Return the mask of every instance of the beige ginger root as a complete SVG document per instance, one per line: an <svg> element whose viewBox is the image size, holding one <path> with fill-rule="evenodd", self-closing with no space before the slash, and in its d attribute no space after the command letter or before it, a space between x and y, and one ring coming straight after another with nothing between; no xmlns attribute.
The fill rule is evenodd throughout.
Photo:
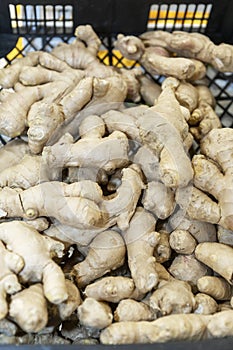
<svg viewBox="0 0 233 350"><path fill-rule="evenodd" d="M44 237L36 230L32 227L21 221L12 221L8 222L0 223L0 239L11 249L13 253L17 254L23 258L24 264L19 273L20 278L24 282L43 282L43 290L46 297L51 303L58 304L66 300L68 296L66 287L64 274L61 269L50 257L50 251L57 252L58 257L61 257L63 253L63 244L59 242L55 241L48 237Z"/></svg>
<svg viewBox="0 0 233 350"><path fill-rule="evenodd" d="M23 191L18 189L11 189L6 187L0 191L0 207L2 210L3 216L12 217L22 217L28 219L32 219L43 216L47 216L55 218L64 224L69 224L75 227L82 228L92 228L97 226L103 222L102 214L98 206L93 200L93 196L100 196L102 192L96 183L93 182L91 188L95 190L94 192L85 193L85 197L82 193L82 184L78 183L70 184L70 185L60 182L55 182L51 181L40 184ZM11 206L14 201L14 207Z"/></svg>
<svg viewBox="0 0 233 350"><path fill-rule="evenodd" d="M46 162L52 168L58 168L74 166L77 167L94 167L98 169L102 168L107 171L112 171L119 167L120 168L126 166L128 163L128 138L121 132L116 131L108 136L101 138L102 134L94 138L92 134L88 137L87 135L74 143L71 135L66 134L55 145L44 147L43 156Z"/></svg>
<svg viewBox="0 0 233 350"><path fill-rule="evenodd" d="M198 244L195 250L195 255L198 260L209 267L216 272L221 276L225 278L228 283L233 284L233 248L224 244L215 242L205 242ZM217 258L221 256L221 259Z"/></svg>
<svg viewBox="0 0 233 350"><path fill-rule="evenodd" d="M94 280L102 276L108 272L117 268L123 265L125 258L125 252L126 252L124 240L119 233L113 230L108 230L100 233L96 236L90 244L88 248L88 252L86 258L81 262L73 266L73 271L76 277L76 281L79 287L84 287Z"/></svg>
<svg viewBox="0 0 233 350"><path fill-rule="evenodd" d="M155 232L155 227L156 221L152 214L151 214L142 208L138 207L135 212L129 224L129 228L123 233L123 237L127 248L128 263L130 271L136 287L141 293L146 293L156 286L158 282L158 275L155 266L155 259L153 255L154 250L155 246L159 243L160 236L158 232Z"/></svg>
<svg viewBox="0 0 233 350"><path fill-rule="evenodd" d="M164 281L160 283L157 289L153 292L149 298L149 304L152 310L158 314L162 316L173 314L187 314L192 312L195 306L195 299L193 294L191 290L191 286L186 282L181 281L177 280L173 280L171 281Z"/></svg>
<svg viewBox="0 0 233 350"><path fill-rule="evenodd" d="M228 300L231 298L232 294L232 287L224 278L215 276L204 276L199 279L198 278L197 284L198 290L202 293L204 293L212 297L216 300Z"/></svg>
<svg viewBox="0 0 233 350"><path fill-rule="evenodd" d="M198 243L209 241L211 241L215 242L216 240L216 230L215 225L212 224L207 222L196 220L191 219L187 217L185 210L183 210L179 209L169 217L169 223L172 229L183 230L188 231L195 239Z"/></svg>
<svg viewBox="0 0 233 350"><path fill-rule="evenodd" d="M177 252L179 254L186 254L188 255L193 253L197 244L196 240L193 237L193 236L186 230L177 229L170 233L169 241L171 248Z"/></svg>
<svg viewBox="0 0 233 350"><path fill-rule="evenodd" d="M98 329L102 329L108 327L112 322L113 317L111 309L111 307L105 302L98 301L92 298L88 297L87 297L81 305L79 306L78 311L78 317L81 324L87 327L95 328Z"/></svg>
<svg viewBox="0 0 233 350"><path fill-rule="evenodd" d="M132 36L125 36L122 34L117 35L117 40L114 44L116 48L120 50L124 57L134 60L134 59L138 60L143 67L150 73L153 75L158 74L168 76L173 76L177 78L184 79L190 79L196 70L196 66L191 60L181 57L169 57L169 53L166 49L159 47L145 47L143 43L139 38Z"/></svg>
<svg viewBox="0 0 233 350"><path fill-rule="evenodd" d="M151 32L143 33L140 37L145 45L161 46L180 55L184 57L194 58L201 61L206 63L210 63L213 67L222 72L229 72L233 70L232 49L233 51L232 45L230 45L223 43L219 45L215 45L208 37L202 34L198 33L188 33L184 31L175 31L171 33L163 31L155 31Z"/></svg>
<svg viewBox="0 0 233 350"><path fill-rule="evenodd" d="M23 269L24 265L24 260L17 254L6 249L3 243L0 240L0 264L1 268L0 273L0 319L3 319L7 315L8 311L7 294L13 294L21 290L21 286L17 278L17 274Z"/></svg>
<svg viewBox="0 0 233 350"><path fill-rule="evenodd" d="M21 159L19 163L7 168L0 173L0 187L6 187L4 186L12 187L16 187L26 189L36 185L40 183L41 179L41 167L42 165L41 160L41 156L32 156L28 154Z"/></svg>
<svg viewBox="0 0 233 350"><path fill-rule="evenodd" d="M233 186L232 179L232 169L233 165L231 153L232 149L232 143L233 133L231 128L223 128L221 129L213 129L203 140L201 144L201 152L206 156L200 155L196 155L193 160L193 165L195 174L194 179L195 186L204 191L210 194L216 198L220 212L219 218L216 218L215 222L230 230L233 228L233 206L231 203L231 194ZM215 205L213 201L212 206ZM214 186L213 183L213 178L214 180Z"/></svg>
<svg viewBox="0 0 233 350"><path fill-rule="evenodd" d="M136 299L136 300L141 299L144 294L140 293L136 288L133 279L128 277L118 276L113 277L104 277L95 282L90 284L86 287L84 292L87 297L90 297L100 301L105 301L113 303L118 303L120 300L129 298Z"/></svg>
<svg viewBox="0 0 233 350"><path fill-rule="evenodd" d="M188 341L199 340L204 338L206 327L206 316L203 316L195 314L171 315L163 317L151 322L147 321L133 322L120 322L114 323L102 331L100 337L101 344L124 344L149 343L173 341L190 340Z"/></svg>
<svg viewBox="0 0 233 350"><path fill-rule="evenodd" d="M214 298L206 294L202 293L197 293L195 296L195 304L194 313L196 314L209 315L218 312L218 305Z"/></svg>
<svg viewBox="0 0 233 350"><path fill-rule="evenodd" d="M158 181L150 181L152 182L148 182L147 187L144 191L142 201L143 207L147 210L153 213L157 218L161 219L165 219L169 217L172 213L174 209L175 205L175 198L174 193L171 188L165 186L162 182Z"/></svg>
<svg viewBox="0 0 233 350"><path fill-rule="evenodd" d="M119 302L119 303L114 313L114 320L118 322L122 322L133 321L133 322L140 321L148 321L152 320L156 318L155 314L146 303L137 301L132 299L124 299Z"/></svg>
<svg viewBox="0 0 233 350"><path fill-rule="evenodd" d="M68 296L66 300L59 304L57 306L59 313L60 318L63 320L67 319L73 312L77 310L79 306L82 302L81 296L79 290L73 282L67 279L66 278L65 282L67 290Z"/></svg>
<svg viewBox="0 0 233 350"><path fill-rule="evenodd" d="M0 156L1 160L0 167L0 173L7 168L15 165L20 162L21 159L29 152L29 148L27 143L24 141L20 139L15 139L13 140L8 142L7 144L0 148Z"/></svg>
<svg viewBox="0 0 233 350"><path fill-rule="evenodd" d="M32 67L37 65L39 60L39 57L41 53L40 51L34 51L36 52L31 52L27 54L27 56L21 59L16 60L12 65L6 68L0 70L0 83L1 87L5 88L9 88L13 87L18 80L19 79L19 75L24 66L28 66Z"/></svg>
<svg viewBox="0 0 233 350"><path fill-rule="evenodd" d="M41 284L37 283L27 288L11 297L11 300L9 314L13 319L25 332L32 333L41 331L46 325L48 320L48 314L46 300L44 296L43 288Z"/></svg>

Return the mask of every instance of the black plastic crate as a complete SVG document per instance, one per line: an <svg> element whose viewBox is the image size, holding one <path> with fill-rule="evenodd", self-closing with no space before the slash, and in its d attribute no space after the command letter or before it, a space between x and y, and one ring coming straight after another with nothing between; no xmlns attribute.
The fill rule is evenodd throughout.
<svg viewBox="0 0 233 350"><path fill-rule="evenodd" d="M31 50L43 50L50 51L60 41L68 42L72 40L75 27L80 24L91 24L102 40L102 53L100 58L104 63L117 66L125 66L131 69L136 63L127 61L113 48L113 43L118 33L131 34L137 35L148 30L164 30L168 31L183 30L190 32L196 31L207 35L216 43L224 42L233 44L233 22L231 18L233 10L233 0L204 0L200 1L194 0L166 0L162 1L150 0L67 0L52 0L48 1L44 0L17 1L13 0L1 0L0 19L0 57L5 57L7 64ZM233 74L227 74L219 73L209 68L207 75L208 83L217 101L217 114L221 117L223 125L229 127L233 126Z"/></svg>

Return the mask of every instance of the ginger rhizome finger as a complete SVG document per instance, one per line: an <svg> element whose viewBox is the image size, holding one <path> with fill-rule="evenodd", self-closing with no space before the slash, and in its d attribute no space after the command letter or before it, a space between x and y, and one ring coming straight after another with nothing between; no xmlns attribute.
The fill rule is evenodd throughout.
<svg viewBox="0 0 233 350"><path fill-rule="evenodd" d="M80 323L88 327L96 328L97 329L101 329L105 328L111 324L112 322L113 317L112 313L111 308L106 302L98 301L93 298L87 297L81 305L79 306L78 311L78 316Z"/></svg>
<svg viewBox="0 0 233 350"><path fill-rule="evenodd" d="M205 242L197 245L195 251L195 255L198 260L208 266L217 273L221 276L225 278L230 284L233 284L233 273L232 269L233 263L232 265L233 259L233 248L224 244L215 242ZM217 258L221 255L221 259Z"/></svg>
<svg viewBox="0 0 233 350"><path fill-rule="evenodd" d="M143 33L140 37L145 45L157 46L161 46L184 57L193 58L201 61L206 63L210 63L215 68L220 71L224 72L233 71L232 49L232 45L230 45L223 43L219 45L215 45L208 37L203 34L199 33L188 33L180 31L175 31L171 33L163 31L155 31L151 32Z"/></svg>
<svg viewBox="0 0 233 350"><path fill-rule="evenodd" d="M87 297L90 297L100 301L105 301L114 303L118 303L121 299L131 298L137 300L142 298L145 294L139 292L135 286L133 279L128 277L118 276L110 276L108 277L104 277L100 279L95 282L90 284L86 287L84 292Z"/></svg>
<svg viewBox="0 0 233 350"><path fill-rule="evenodd" d="M9 167L4 170L0 172L0 187L6 187L4 186L12 187L16 187L24 189L30 188L32 186L39 184L41 180L41 173L42 161L41 156L37 156L25 155L20 161L19 163Z"/></svg>
<svg viewBox="0 0 233 350"><path fill-rule="evenodd" d="M196 71L196 67L194 63L190 60L185 58L179 57L170 57L169 52L165 48L152 46L150 47L145 47L143 41L136 37L132 36L126 36L119 34L115 43L115 47L128 59L138 60L143 67L150 73L153 75L158 74L169 76L173 76L177 78L184 79L190 79Z"/></svg>
<svg viewBox="0 0 233 350"><path fill-rule="evenodd" d="M7 294L13 294L21 290L21 286L18 280L17 275L24 267L24 262L23 258L19 255L15 253L8 250L0 240L0 250L1 254L0 255L1 259L0 282L0 319L3 319L7 315L8 311Z"/></svg>
<svg viewBox="0 0 233 350"><path fill-rule="evenodd" d="M157 315L164 316L170 314L187 314L192 312L194 308L195 304L195 299L193 294L191 290L191 286L186 282L176 280L166 282L162 282L159 284L157 289L153 292L149 298L149 304L151 308Z"/></svg>
<svg viewBox="0 0 233 350"><path fill-rule="evenodd" d="M9 222L0 223L0 240L6 244L6 247L10 247L13 253L17 254L23 258L24 265L19 273L20 279L24 282L42 282L43 286L44 294L49 301L55 304L58 304L67 299L67 292L64 275L61 269L50 257L50 253L58 243L53 241L51 238L48 240L32 227L21 221L13 221ZM62 246L61 242L58 246ZM59 254L61 254L61 250L59 250Z"/></svg>
<svg viewBox="0 0 233 350"><path fill-rule="evenodd" d="M197 284L198 290L202 293L204 293L212 297L216 300L219 301L224 300L228 300L231 298L232 294L232 287L224 278L215 276L204 276L199 279L198 278Z"/></svg>
<svg viewBox="0 0 233 350"><path fill-rule="evenodd" d="M119 303L115 311L114 312L114 320L118 322L137 321L148 321L152 320L156 318L156 314L150 308L147 304L142 301L140 302L137 301L132 299L124 299L119 302Z"/></svg>
<svg viewBox="0 0 233 350"><path fill-rule="evenodd" d="M45 298L42 285L38 283L36 283L11 297L11 300L9 314L13 319L24 331L29 333L41 331L46 325L48 320L48 315L46 299Z"/></svg>
<svg viewBox="0 0 233 350"><path fill-rule="evenodd" d="M145 293L151 290L157 285L158 281L158 275L155 266L155 258L153 254L155 246L159 243L160 236L158 232L155 232L155 227L156 221L154 217L148 212L142 208L137 208L135 213L130 222L129 227L123 234L127 250L128 262L132 277L134 281L135 285L140 292Z"/></svg>
<svg viewBox="0 0 233 350"><path fill-rule="evenodd" d="M201 293L197 293L195 296L195 304L194 313L197 314L201 314L208 315L213 314L219 311L218 309L218 305L214 298L213 298L207 294Z"/></svg>
<svg viewBox="0 0 233 350"><path fill-rule="evenodd" d="M67 290L68 296L66 300L59 304L57 306L59 313L60 318L63 320L67 319L68 317L72 315L72 313L76 311L82 302L81 296L79 290L75 284L71 281L67 279L66 278L65 282Z"/></svg>
<svg viewBox="0 0 233 350"><path fill-rule="evenodd" d="M123 239L119 233L113 230L107 230L100 233L93 239L88 248L88 252L86 258L81 262L73 266L73 271L76 277L76 281L79 287L83 287L87 285L94 280L102 276L108 272L117 268L123 265L125 258L126 249L125 248L125 244Z"/></svg>

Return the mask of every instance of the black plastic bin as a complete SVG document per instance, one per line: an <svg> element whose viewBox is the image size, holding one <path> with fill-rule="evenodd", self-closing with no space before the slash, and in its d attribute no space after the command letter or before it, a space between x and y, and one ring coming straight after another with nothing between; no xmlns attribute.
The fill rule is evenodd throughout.
<svg viewBox="0 0 233 350"><path fill-rule="evenodd" d="M0 57L5 57L6 63L10 64L15 59L32 50L51 50L58 39L67 43L72 39L75 27L80 24L91 24L100 37L106 54L100 60L115 65L124 65L123 57L119 57L114 51L113 43L118 33L131 34L137 35L146 31L158 29L170 31L177 30L196 31L207 35L217 44L223 42L233 44L233 0L204 0L200 1L194 0L166 0L162 1L149 0L45 0L0 0ZM177 342L161 344L123 345L115 346L93 345L61 345L67 350L71 347L81 350L88 350L95 349L102 350L106 349L127 350L187 350L227 350L233 349L233 338L223 338L192 342ZM233 73L219 73L210 68L207 78L209 86L213 92L217 102L217 112L221 118L224 126L233 127ZM46 350L62 349L57 345L23 345L16 347L30 349L42 348ZM17 348L13 345L0 345L1 349L12 350ZM19 38L23 38L20 48L17 44ZM15 48L14 52L8 55Z"/></svg>

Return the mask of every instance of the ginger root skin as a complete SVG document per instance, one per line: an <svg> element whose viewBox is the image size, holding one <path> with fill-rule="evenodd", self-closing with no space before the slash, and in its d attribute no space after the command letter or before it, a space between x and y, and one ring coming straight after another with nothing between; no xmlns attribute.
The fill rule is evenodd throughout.
<svg viewBox="0 0 233 350"><path fill-rule="evenodd" d="M159 242L160 237L159 233L154 231L155 227L156 221L152 214L151 214L144 209L138 206L129 224L129 228L123 233L123 237L127 248L128 263L130 271L136 287L141 293L146 293L156 286L158 282L158 276L157 272L155 268L155 259L153 255L154 249Z"/></svg>
<svg viewBox="0 0 233 350"><path fill-rule="evenodd" d="M37 283L27 288L11 297L11 300L9 314L18 325L26 332L31 333L35 333L41 331L46 325L48 321L48 317L47 304L44 296L42 284Z"/></svg>
<svg viewBox="0 0 233 350"><path fill-rule="evenodd" d="M218 312L218 305L214 298L206 294L202 293L197 293L195 296L195 304L194 313L197 314L207 315L214 314L217 312Z"/></svg>
<svg viewBox="0 0 233 350"><path fill-rule="evenodd" d="M3 243L0 240L0 264L1 268L0 275L0 320L3 319L7 315L8 311L7 294L13 294L21 290L21 286L18 280L17 275L24 267L24 260L17 254L7 250Z"/></svg>
<svg viewBox="0 0 233 350"><path fill-rule="evenodd" d="M84 300L84 301L78 308L78 317L81 324L87 327L89 327L97 329L102 329L108 327L112 322L113 317L112 312L110 307L106 302L98 301L92 298L88 297Z"/></svg>
<svg viewBox="0 0 233 350"><path fill-rule="evenodd" d="M123 265L125 259L125 255L126 251L124 240L118 232L112 230L108 230L100 233L96 236L90 244L88 248L88 252L86 258L81 262L73 266L73 271L76 277L76 282L79 287L84 287L94 280L104 275L108 272L117 268Z"/></svg>
<svg viewBox="0 0 233 350"><path fill-rule="evenodd" d="M191 290L191 286L186 282L178 280L166 281L160 283L157 289L153 292L149 298L149 304L152 310L157 314L163 316L171 314L187 314L192 312L195 306L195 299L193 294Z"/></svg>
<svg viewBox="0 0 233 350"><path fill-rule="evenodd" d="M150 308L146 303L137 301L132 299L124 299L119 302L119 303L114 313L114 320L118 322L128 322L128 321L132 322L144 321L148 321L152 320L156 318L156 315Z"/></svg>
<svg viewBox="0 0 233 350"><path fill-rule="evenodd" d="M231 298L232 294L232 287L224 278L215 276L204 276L199 279L198 278L197 284L198 290L202 293L204 293L211 296L212 297L216 300L221 301L228 300Z"/></svg>
<svg viewBox="0 0 233 350"><path fill-rule="evenodd" d="M221 276L225 278L228 283L232 285L233 283L233 248L224 244L215 242L205 242L197 245L195 251L195 255L198 260L209 267L216 272ZM218 258L221 256L221 259Z"/></svg>
<svg viewBox="0 0 233 350"><path fill-rule="evenodd" d="M136 300L141 299L144 295L137 290L134 283L133 279L128 277L118 276L113 277L109 276L110 277L103 277L95 282L90 284L86 287L84 292L87 297L90 297L100 301L105 301L113 303L118 303L121 299L131 298Z"/></svg>
<svg viewBox="0 0 233 350"><path fill-rule="evenodd" d="M207 322L204 316L193 314L188 314L186 315L170 315L163 317L151 322L146 321L134 322L124 322L114 323L102 331L100 337L101 344L130 344L149 343L173 341L189 340L190 341L203 339L205 337L206 325Z"/></svg>
<svg viewBox="0 0 233 350"><path fill-rule="evenodd" d="M17 254L23 258L24 265L19 274L20 277L23 282L43 282L43 292L46 297L51 303L58 304L66 300L68 296L66 287L64 274L59 266L51 259L50 252L56 251L58 256L62 257L64 247L62 243L55 241L48 237L44 237L36 230L31 226L27 225L24 221L13 221L5 222L0 224L0 238L6 245L6 247L10 247L13 253Z"/></svg>

